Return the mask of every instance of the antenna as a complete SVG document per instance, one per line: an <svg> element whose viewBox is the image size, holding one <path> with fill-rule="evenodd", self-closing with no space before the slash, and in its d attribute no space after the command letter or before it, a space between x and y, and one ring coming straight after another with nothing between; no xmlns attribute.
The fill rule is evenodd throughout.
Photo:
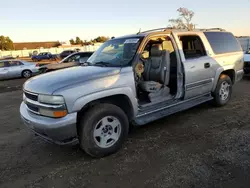
<svg viewBox="0 0 250 188"><path fill-rule="evenodd" d="M141 33L141 28L140 28L138 33L137 34Z"/></svg>

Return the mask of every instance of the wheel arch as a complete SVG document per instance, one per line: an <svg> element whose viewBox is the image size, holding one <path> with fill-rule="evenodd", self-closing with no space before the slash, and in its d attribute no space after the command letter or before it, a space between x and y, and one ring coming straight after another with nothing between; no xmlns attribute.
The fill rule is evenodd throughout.
<svg viewBox="0 0 250 188"><path fill-rule="evenodd" d="M221 68L218 69L215 76L215 80L213 88L212 92L213 91L215 90L219 79L223 74L229 76L233 84L235 83L236 75L236 73L234 69L232 68L226 69L225 71L225 69L221 67Z"/></svg>
<svg viewBox="0 0 250 188"><path fill-rule="evenodd" d="M83 106L80 111L77 112L77 132L78 132L80 124L80 120L81 118L84 114L86 112L91 108L96 105L103 103L107 103L115 105L119 107L124 111L127 116L129 121L130 121L133 119L134 115L135 111L134 113L133 105L130 99L127 95L123 94L116 94L114 95L108 96L90 101Z"/></svg>

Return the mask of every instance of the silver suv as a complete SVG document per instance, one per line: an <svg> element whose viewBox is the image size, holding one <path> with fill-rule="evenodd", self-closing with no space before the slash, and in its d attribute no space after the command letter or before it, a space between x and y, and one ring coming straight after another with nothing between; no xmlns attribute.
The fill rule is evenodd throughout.
<svg viewBox="0 0 250 188"><path fill-rule="evenodd" d="M93 157L101 157L111 154L119 150L126 139L130 125L139 126L211 100L217 106L223 106L230 100L233 84L242 79L243 73L243 53L240 45L232 34L220 29L213 29L189 31L183 31L165 28L142 32L135 34L112 39L104 43L88 60L83 66L66 69L35 77L27 81L23 87L24 92L20 112L24 123L39 136L47 140L61 145L79 142L81 148Z"/></svg>

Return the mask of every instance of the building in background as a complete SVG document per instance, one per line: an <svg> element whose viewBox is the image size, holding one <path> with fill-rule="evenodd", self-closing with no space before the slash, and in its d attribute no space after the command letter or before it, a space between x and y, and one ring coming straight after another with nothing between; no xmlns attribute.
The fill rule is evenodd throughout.
<svg viewBox="0 0 250 188"><path fill-rule="evenodd" d="M23 42L13 43L14 47L14 50L23 50L34 49L49 48L57 47L61 45L59 41L49 41L47 42Z"/></svg>

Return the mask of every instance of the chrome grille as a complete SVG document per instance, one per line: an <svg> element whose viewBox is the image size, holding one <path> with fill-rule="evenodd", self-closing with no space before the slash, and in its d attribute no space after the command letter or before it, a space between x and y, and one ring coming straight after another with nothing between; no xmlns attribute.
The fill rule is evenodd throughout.
<svg viewBox="0 0 250 188"><path fill-rule="evenodd" d="M39 109L37 105L32 103L37 103L38 101L38 94L33 93L25 91L24 90L24 94L26 98L25 100L24 98L24 101L29 111L33 112L34 113L39 114Z"/></svg>
<svg viewBox="0 0 250 188"><path fill-rule="evenodd" d="M38 107L33 106L28 103L26 104L28 108L29 109L34 112L39 113L39 111Z"/></svg>
<svg viewBox="0 0 250 188"><path fill-rule="evenodd" d="M34 101L38 101L38 95L36 94L25 91L24 92L25 96L29 99Z"/></svg>

